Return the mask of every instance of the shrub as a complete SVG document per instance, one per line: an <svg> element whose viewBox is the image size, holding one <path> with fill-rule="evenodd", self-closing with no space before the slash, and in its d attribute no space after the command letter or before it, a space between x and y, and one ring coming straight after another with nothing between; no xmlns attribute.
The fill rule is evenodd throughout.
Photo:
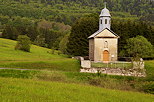
<svg viewBox="0 0 154 102"><path fill-rule="evenodd" d="M142 90L147 93L154 94L154 82L152 81L148 82L147 82L142 85Z"/></svg>
<svg viewBox="0 0 154 102"><path fill-rule="evenodd" d="M134 38L130 38L127 40L127 44L125 45L126 51L127 54L132 56L135 61L138 60L143 57L148 57L152 55L153 51L153 46L145 37L141 36L138 36Z"/></svg>
<svg viewBox="0 0 154 102"><path fill-rule="evenodd" d="M147 79L144 80L149 81L154 81L154 75L151 75L145 78Z"/></svg>
<svg viewBox="0 0 154 102"><path fill-rule="evenodd" d="M89 80L89 84L97 86L100 86L101 84L101 79L96 77L97 78L93 78Z"/></svg>
<svg viewBox="0 0 154 102"><path fill-rule="evenodd" d="M30 52L30 46L31 42L29 37L25 35L19 35L17 41L17 43L15 47L15 50L20 50L28 52Z"/></svg>

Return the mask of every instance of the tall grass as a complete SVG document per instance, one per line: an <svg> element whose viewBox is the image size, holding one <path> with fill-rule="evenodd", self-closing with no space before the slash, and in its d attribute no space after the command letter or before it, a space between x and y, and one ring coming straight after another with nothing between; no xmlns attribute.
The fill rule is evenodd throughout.
<svg viewBox="0 0 154 102"><path fill-rule="evenodd" d="M132 77L128 77L112 76L104 75L102 74L98 76L97 74L89 73L83 73L73 72L55 71L44 71L26 70L22 70L2 69L4 70L0 70L0 77L4 77L19 78L35 79L39 80L48 81L55 81L68 83L83 84L92 85L101 87L105 88L112 89L126 90L137 91L133 86L132 88L132 81L133 83L136 79Z"/></svg>
<svg viewBox="0 0 154 102"><path fill-rule="evenodd" d="M154 61L146 61L145 63L145 67L147 76L146 79L150 81L154 81Z"/></svg>
<svg viewBox="0 0 154 102"><path fill-rule="evenodd" d="M41 71L27 70L20 70L6 69L1 69L0 72L0 77L5 77L18 78L22 78L31 79L35 77L36 77L36 74L37 76L40 72Z"/></svg>
<svg viewBox="0 0 154 102"><path fill-rule="evenodd" d="M4 78L0 78L0 98L1 102L45 102L49 101L47 102L153 102L154 98L154 95L145 94L141 93L133 92L122 91L105 89L91 86L87 86L72 84L61 83L53 82L36 81L34 80L20 79Z"/></svg>

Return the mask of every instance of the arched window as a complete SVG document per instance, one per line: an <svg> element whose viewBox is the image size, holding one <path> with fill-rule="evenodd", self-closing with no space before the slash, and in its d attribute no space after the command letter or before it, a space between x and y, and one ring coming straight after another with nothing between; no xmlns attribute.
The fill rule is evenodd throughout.
<svg viewBox="0 0 154 102"><path fill-rule="evenodd" d="M100 21L102 25L102 18Z"/></svg>
<svg viewBox="0 0 154 102"><path fill-rule="evenodd" d="M105 19L105 24L107 24L107 19Z"/></svg>
<svg viewBox="0 0 154 102"><path fill-rule="evenodd" d="M104 43L104 48L108 48L108 42L106 40Z"/></svg>

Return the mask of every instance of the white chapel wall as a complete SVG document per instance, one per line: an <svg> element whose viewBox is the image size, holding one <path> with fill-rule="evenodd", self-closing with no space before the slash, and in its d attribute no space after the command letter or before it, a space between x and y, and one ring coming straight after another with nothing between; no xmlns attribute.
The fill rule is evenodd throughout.
<svg viewBox="0 0 154 102"><path fill-rule="evenodd" d="M93 61L94 59L94 39L89 39L89 59Z"/></svg>
<svg viewBox="0 0 154 102"><path fill-rule="evenodd" d="M117 43L117 38L95 38L94 40L95 46L94 57L94 61L99 62L103 60L103 52L104 50L108 50L109 52L109 61L117 61L117 45L118 41ZM107 41L108 43L108 48L104 48L104 42Z"/></svg>

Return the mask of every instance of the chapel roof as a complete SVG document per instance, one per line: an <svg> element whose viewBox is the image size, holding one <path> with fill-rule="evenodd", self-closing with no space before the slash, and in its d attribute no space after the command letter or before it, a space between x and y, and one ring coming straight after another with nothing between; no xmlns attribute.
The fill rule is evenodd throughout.
<svg viewBox="0 0 154 102"><path fill-rule="evenodd" d="M109 11L106 7L106 5L105 3L105 7L106 8L102 9L100 16L100 17L105 16L106 17L110 17L111 16Z"/></svg>
<svg viewBox="0 0 154 102"><path fill-rule="evenodd" d="M120 37L118 35L111 30L107 28L104 28L106 29L96 31L95 33L88 37L88 39L93 38L102 32L107 29L109 31L117 37Z"/></svg>

